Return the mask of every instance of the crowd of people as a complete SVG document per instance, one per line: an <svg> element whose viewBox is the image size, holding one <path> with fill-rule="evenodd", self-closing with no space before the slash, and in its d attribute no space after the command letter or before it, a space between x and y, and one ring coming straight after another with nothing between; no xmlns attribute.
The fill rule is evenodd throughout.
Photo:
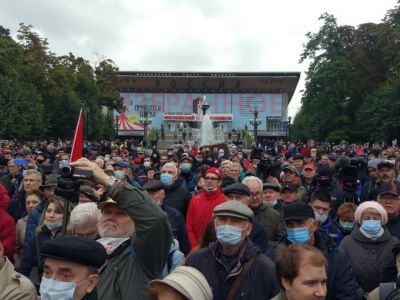
<svg viewBox="0 0 400 300"><path fill-rule="evenodd" d="M400 147L353 144L320 144L313 141L303 144L284 141L271 141L246 150L236 145L202 146L179 144L159 151L155 142L148 150L129 141L86 143L81 160L70 162L71 147L68 142L47 141L30 143L2 142L0 153L0 299L146 299L191 299L196 300L221 299L285 299L289 300L324 299L400 299L400 267Z"/></svg>

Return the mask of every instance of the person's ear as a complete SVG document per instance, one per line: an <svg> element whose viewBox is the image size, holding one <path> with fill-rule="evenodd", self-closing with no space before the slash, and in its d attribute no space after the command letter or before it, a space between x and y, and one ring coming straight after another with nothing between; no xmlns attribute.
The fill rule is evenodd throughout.
<svg viewBox="0 0 400 300"><path fill-rule="evenodd" d="M1 258L4 254L4 247L1 242L0 240L0 256Z"/></svg>
<svg viewBox="0 0 400 300"><path fill-rule="evenodd" d="M244 232L246 238L247 237L251 234L253 228L253 224L251 223L249 223Z"/></svg>
<svg viewBox="0 0 400 300"><path fill-rule="evenodd" d="M88 278L88 285L86 289L86 290L87 293L91 293L93 291L97 284L99 279L99 275L97 274L91 274Z"/></svg>
<svg viewBox="0 0 400 300"><path fill-rule="evenodd" d="M284 278L279 279L281 280L282 285L285 291L286 289L286 291L291 289L290 288L291 285L288 279Z"/></svg>

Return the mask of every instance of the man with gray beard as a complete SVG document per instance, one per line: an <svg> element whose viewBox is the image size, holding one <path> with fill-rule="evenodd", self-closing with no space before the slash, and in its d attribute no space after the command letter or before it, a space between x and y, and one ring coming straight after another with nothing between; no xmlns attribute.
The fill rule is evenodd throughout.
<svg viewBox="0 0 400 300"><path fill-rule="evenodd" d="M98 224L99 242L105 247L108 258L100 273L100 277L97 289L99 299L148 299L146 287L151 280L161 278L161 274L166 262L172 241L172 235L168 219L159 206L152 201L146 193L123 181L119 181L114 177L106 175L102 169L95 163L84 158L70 164L71 166L91 169L93 173L92 180L107 187L103 201L97 205L101 212Z"/></svg>

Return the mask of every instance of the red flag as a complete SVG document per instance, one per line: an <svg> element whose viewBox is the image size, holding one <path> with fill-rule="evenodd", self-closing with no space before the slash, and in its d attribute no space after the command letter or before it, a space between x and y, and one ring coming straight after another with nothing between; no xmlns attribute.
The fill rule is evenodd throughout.
<svg viewBox="0 0 400 300"><path fill-rule="evenodd" d="M73 140L72 148L71 153L70 162L76 161L82 157L83 145L83 121L82 110L81 108L80 112Z"/></svg>

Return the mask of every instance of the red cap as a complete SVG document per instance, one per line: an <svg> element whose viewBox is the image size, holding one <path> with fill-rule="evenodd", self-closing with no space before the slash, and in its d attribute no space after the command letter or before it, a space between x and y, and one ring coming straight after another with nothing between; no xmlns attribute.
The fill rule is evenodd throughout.
<svg viewBox="0 0 400 300"><path fill-rule="evenodd" d="M315 170L315 167L313 163L309 163L305 165L304 165L303 169L310 169Z"/></svg>
<svg viewBox="0 0 400 300"><path fill-rule="evenodd" d="M134 165L135 164L140 165L141 163L141 158L137 157L133 160Z"/></svg>
<svg viewBox="0 0 400 300"><path fill-rule="evenodd" d="M223 178L223 176L220 170L214 167L210 167L212 168L207 169L204 175L208 174L209 173L215 174L216 175L221 179Z"/></svg>

